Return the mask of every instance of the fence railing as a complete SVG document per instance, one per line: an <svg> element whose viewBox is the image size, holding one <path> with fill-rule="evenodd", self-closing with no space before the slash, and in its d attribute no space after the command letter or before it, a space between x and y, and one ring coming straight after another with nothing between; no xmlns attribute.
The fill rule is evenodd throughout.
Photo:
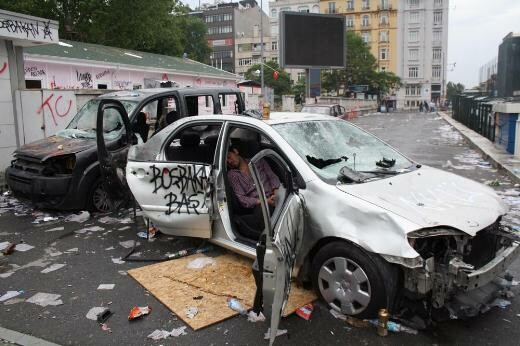
<svg viewBox="0 0 520 346"><path fill-rule="evenodd" d="M470 95L461 94L455 96L453 99L453 118L478 133L492 141L495 141L495 122L494 115L492 111L492 106L489 102L490 99L480 94Z"/></svg>

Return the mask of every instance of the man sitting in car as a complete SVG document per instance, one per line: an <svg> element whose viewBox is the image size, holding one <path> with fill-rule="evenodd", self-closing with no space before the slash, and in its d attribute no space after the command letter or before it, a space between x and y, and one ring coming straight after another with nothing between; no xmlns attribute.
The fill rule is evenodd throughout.
<svg viewBox="0 0 520 346"><path fill-rule="evenodd" d="M261 206L259 197L250 171L248 165L249 160L245 159L241 156L239 151L235 146L231 145L228 150L227 156L228 174L228 180L243 212L241 213L247 216L242 218L246 225L253 230L259 235L262 231L264 226ZM266 195L268 205L271 211L273 210L276 202L275 198L277 189L280 187L280 180L274 173L268 163L264 160L260 160L257 165L258 173Z"/></svg>

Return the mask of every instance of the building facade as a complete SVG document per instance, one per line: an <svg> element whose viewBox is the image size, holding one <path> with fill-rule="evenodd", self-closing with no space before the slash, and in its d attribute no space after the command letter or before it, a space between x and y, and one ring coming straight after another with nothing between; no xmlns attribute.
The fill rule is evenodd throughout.
<svg viewBox="0 0 520 346"><path fill-rule="evenodd" d="M496 85L498 66L498 56L492 59L482 66L480 67L479 72L479 89L494 95L496 90Z"/></svg>
<svg viewBox="0 0 520 346"><path fill-rule="evenodd" d="M497 70L497 79L496 88L499 97L503 97L520 96L520 33L515 33L511 32L503 38L503 40L499 47Z"/></svg>
<svg viewBox="0 0 520 346"><path fill-rule="evenodd" d="M320 13L345 15L346 21L346 29L354 31L361 36L364 41L370 48L371 52L377 60L379 70L397 73L398 59L397 44L398 38L397 31L398 21L397 14L398 0L357 0L335 1L328 1L320 0Z"/></svg>
<svg viewBox="0 0 520 346"><path fill-rule="evenodd" d="M447 60L448 26L449 0L399 0L398 9L398 60L397 75L400 76L403 84L398 93L398 107L407 108L417 108L420 102L428 101L439 102L445 97Z"/></svg>
<svg viewBox="0 0 520 346"><path fill-rule="evenodd" d="M270 11L269 16L272 41L271 45L272 55L272 59L275 59L277 62L280 61L279 52L279 38L280 32L279 21L280 13L285 11L311 13L320 13L319 0L275 0L269 2L269 7ZM285 69L290 74L291 80L295 83L301 79L305 80L305 71L301 69Z"/></svg>

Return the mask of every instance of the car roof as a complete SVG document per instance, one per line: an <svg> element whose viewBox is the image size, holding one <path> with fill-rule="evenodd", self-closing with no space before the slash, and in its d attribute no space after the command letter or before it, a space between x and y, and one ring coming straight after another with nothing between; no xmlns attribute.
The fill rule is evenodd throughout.
<svg viewBox="0 0 520 346"><path fill-rule="evenodd" d="M308 104L307 106L307 104L302 107L332 107L338 105L337 103L326 104L324 103L318 103L316 104Z"/></svg>
<svg viewBox="0 0 520 346"><path fill-rule="evenodd" d="M154 95L169 94L173 92L177 93L181 96L187 95L187 96L191 95L210 94L216 91L220 93L239 93L240 89L236 88L222 87L206 87L202 88L196 87L172 87L170 88L153 88L129 90L116 91L101 95L100 98L109 99L113 99L131 101L136 101L138 102Z"/></svg>

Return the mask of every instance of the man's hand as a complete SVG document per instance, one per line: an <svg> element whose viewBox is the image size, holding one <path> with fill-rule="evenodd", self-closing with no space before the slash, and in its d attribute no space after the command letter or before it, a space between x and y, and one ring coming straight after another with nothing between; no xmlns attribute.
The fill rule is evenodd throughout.
<svg viewBox="0 0 520 346"><path fill-rule="evenodd" d="M273 194L269 196L267 200L268 205L273 206L275 206L275 195Z"/></svg>

